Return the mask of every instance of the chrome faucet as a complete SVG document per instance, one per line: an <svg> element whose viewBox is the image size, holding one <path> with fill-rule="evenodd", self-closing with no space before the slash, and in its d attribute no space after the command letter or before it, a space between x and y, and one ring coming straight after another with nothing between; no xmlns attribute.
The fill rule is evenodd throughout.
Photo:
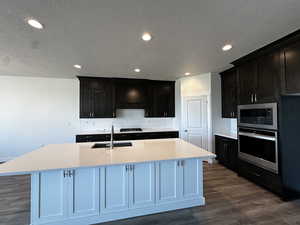
<svg viewBox="0 0 300 225"><path fill-rule="evenodd" d="M114 134L114 127L112 124L111 131L111 136L110 145L110 149L113 149L114 145L113 147L114 143L114 136L113 138Z"/></svg>

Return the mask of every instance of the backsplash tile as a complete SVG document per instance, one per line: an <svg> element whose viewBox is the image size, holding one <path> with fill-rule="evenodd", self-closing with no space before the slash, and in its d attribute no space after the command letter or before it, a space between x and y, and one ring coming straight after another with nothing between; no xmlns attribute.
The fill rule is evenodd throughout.
<svg viewBox="0 0 300 225"><path fill-rule="evenodd" d="M116 129L123 128L131 128L135 127L146 128L176 128L176 118L144 118L144 109L118 109L117 112L117 118L99 119L80 119L80 131L101 130L110 130L112 123Z"/></svg>

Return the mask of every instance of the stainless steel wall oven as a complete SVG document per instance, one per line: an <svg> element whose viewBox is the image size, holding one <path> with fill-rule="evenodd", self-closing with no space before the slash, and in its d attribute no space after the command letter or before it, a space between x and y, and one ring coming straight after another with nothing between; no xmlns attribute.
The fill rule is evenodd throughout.
<svg viewBox="0 0 300 225"><path fill-rule="evenodd" d="M272 131L260 130L245 128L239 128L239 158L260 167L275 173L278 173L278 144L277 131Z"/></svg>
<svg viewBox="0 0 300 225"><path fill-rule="evenodd" d="M278 138L277 125L278 121L277 116L277 103L268 103L266 104L262 104L242 105L238 106L238 136L239 140L238 153L239 158L252 164L270 171L274 173L278 173Z"/></svg>

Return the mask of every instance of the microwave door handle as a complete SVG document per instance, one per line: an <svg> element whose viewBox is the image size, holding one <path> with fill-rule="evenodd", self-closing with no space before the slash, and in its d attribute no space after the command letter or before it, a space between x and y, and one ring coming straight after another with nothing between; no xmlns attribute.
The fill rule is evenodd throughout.
<svg viewBox="0 0 300 225"><path fill-rule="evenodd" d="M276 141L276 138L272 136L258 134L254 133L244 132L239 132L240 137L241 136L245 136L259 139L267 140L272 141Z"/></svg>

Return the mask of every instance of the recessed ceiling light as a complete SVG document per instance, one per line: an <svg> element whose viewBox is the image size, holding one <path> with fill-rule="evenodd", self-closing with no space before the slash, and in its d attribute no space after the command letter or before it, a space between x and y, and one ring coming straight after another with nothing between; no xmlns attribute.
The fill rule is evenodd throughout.
<svg viewBox="0 0 300 225"><path fill-rule="evenodd" d="M137 74L138 73L141 71L139 68L135 68L134 70Z"/></svg>
<svg viewBox="0 0 300 225"><path fill-rule="evenodd" d="M38 21L38 20L31 18L29 19L27 19L27 23L31 26L37 29L43 29L44 28L43 24Z"/></svg>
<svg viewBox="0 0 300 225"><path fill-rule="evenodd" d="M142 39L146 42L150 41L152 38L151 34L149 33L145 33L142 35Z"/></svg>
<svg viewBox="0 0 300 225"><path fill-rule="evenodd" d="M78 64L73 65L73 67L77 69L82 69L82 66Z"/></svg>
<svg viewBox="0 0 300 225"><path fill-rule="evenodd" d="M223 46L222 49L223 51L227 51L231 49L232 49L232 45L228 44L227 44Z"/></svg>
<svg viewBox="0 0 300 225"><path fill-rule="evenodd" d="M186 77L187 76L191 74L188 72L185 73Z"/></svg>

